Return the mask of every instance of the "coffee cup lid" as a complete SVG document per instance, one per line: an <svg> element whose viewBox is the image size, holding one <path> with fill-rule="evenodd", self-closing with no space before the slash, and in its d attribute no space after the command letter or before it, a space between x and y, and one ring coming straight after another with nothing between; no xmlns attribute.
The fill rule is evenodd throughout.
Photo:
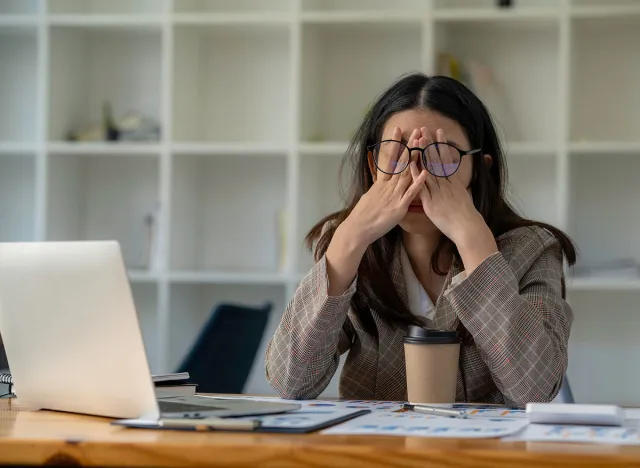
<svg viewBox="0 0 640 468"><path fill-rule="evenodd" d="M408 330L408 334L404 337L403 342L413 344L448 344L459 343L460 341L458 334L455 330L449 331L444 330L428 329L415 325L411 325Z"/></svg>

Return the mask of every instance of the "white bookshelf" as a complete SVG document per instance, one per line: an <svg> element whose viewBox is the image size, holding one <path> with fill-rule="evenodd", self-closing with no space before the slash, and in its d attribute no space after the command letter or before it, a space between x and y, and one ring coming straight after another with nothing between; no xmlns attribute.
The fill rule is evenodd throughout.
<svg viewBox="0 0 640 468"><path fill-rule="evenodd" d="M434 73L440 52L489 66L498 85L477 91L497 120L506 144L510 178L509 196L527 216L558 224L577 241L583 262L605 260L630 255L640 258L640 216L635 172L640 169L640 56L640 0L516 0L514 8L498 9L491 0L15 0L0 0L0 241L117 238L123 250L153 372L172 372L214 305L224 300L255 304L269 300L275 304L263 348L291 295L313 262L302 240L315 221L341 206L339 167L349 139L375 95L402 73L416 70ZM570 278L569 287L577 318L572 338L569 375L578 400L639 402L630 392L640 384L634 362L622 365L627 353L619 343L612 345L612 329L624 330L623 337L640 336L635 305L640 297L640 279ZM65 140L69 131L100 121L103 100L110 100L116 116L135 109L159 121L162 129L159 141L74 143ZM149 265L145 215L160 207L157 255ZM247 391L271 394L259 355ZM602 363L617 389L593 385L590 358ZM286 236L279 229L279 214L286 213ZM336 395L336 378L326 393Z"/></svg>

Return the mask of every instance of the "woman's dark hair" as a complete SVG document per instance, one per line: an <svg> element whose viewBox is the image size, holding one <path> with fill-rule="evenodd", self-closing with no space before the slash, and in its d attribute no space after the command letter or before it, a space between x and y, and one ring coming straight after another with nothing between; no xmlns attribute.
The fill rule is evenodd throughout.
<svg viewBox="0 0 640 468"><path fill-rule="evenodd" d="M515 228L526 226L538 226L549 230L558 240L568 264L573 265L576 259L576 251L569 237L551 225L523 218L510 206L505 197L506 166L504 154L491 117L483 103L463 84L451 78L443 76L428 76L418 73L402 77L381 94L369 111L350 142L342 164L341 172L349 162L353 173L345 208L320 220L306 236L306 243L310 250L316 242L315 255L316 261L323 256L327 249L337 226L347 218L363 194L367 192L374 182L368 163L366 147L380 141L385 123L395 113L418 108L425 108L436 112L458 123L466 135L472 148L481 148L482 152L474 153L471 187L475 207L481 214L495 237ZM369 333L374 334L376 329L369 311L370 307L378 311L383 318L392 324L413 324L417 320L405 305L394 286L389 268L396 243L401 235L398 226L369 246L358 269L358 290L350 304ZM439 267L442 253L449 252L458 257L455 245L443 235L431 259L432 269L439 274L445 274ZM485 163L483 154L489 154L492 158L492 164Z"/></svg>

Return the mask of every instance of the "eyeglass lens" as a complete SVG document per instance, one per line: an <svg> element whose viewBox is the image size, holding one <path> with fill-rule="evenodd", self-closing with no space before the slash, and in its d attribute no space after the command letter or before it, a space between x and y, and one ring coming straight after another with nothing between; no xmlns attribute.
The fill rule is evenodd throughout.
<svg viewBox="0 0 640 468"><path fill-rule="evenodd" d="M411 155L407 146L401 142L395 141L385 141L376 145L373 151L374 161L379 170L389 174L396 174L401 172L406 169L412 158L418 162L419 158L419 151L413 151ZM461 158L460 153L454 146L446 143L432 143L426 147L424 151L426 168L432 175L443 177L449 176L455 173L459 166Z"/></svg>

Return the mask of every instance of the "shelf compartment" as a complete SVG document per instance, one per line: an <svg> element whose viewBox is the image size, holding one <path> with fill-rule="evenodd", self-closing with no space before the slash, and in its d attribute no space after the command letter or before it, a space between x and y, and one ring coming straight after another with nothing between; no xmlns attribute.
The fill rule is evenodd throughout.
<svg viewBox="0 0 640 468"><path fill-rule="evenodd" d="M37 35L35 30L0 30L0 84L0 142L24 142L35 141L37 136L37 68L38 54Z"/></svg>
<svg viewBox="0 0 640 468"><path fill-rule="evenodd" d="M260 285L284 285L289 279L287 275L280 273L253 272L247 271L243 272L224 270L215 271L209 270L205 272L201 271L182 271L170 272L169 277L170 281L174 283L207 284L237 284Z"/></svg>
<svg viewBox="0 0 640 468"><path fill-rule="evenodd" d="M160 152L160 144L155 144L128 142L81 142L77 143L73 142L52 142L47 145L48 152L51 154L79 154L88 156L91 155L105 155L116 156L121 155L126 156L137 155L157 157Z"/></svg>
<svg viewBox="0 0 640 468"><path fill-rule="evenodd" d="M260 25L250 32L241 27L227 25L216 28L192 26L176 26L173 91L174 103L173 137L178 142L261 142L285 144L289 139L290 113L289 94L291 73L290 68L289 28L277 25Z"/></svg>
<svg viewBox="0 0 640 468"><path fill-rule="evenodd" d="M245 393L264 394L270 394L275 393L266 380L264 369L264 355L268 341L275 331L285 307L284 288L280 286L248 286L244 284L225 285L172 284L170 292L171 298L170 319L168 328L171 332L168 351L168 371L175 371L198 336L202 328L207 321L213 309L221 303L231 303L250 306L261 306L267 301L271 302L273 306L261 345L256 355L253 368L244 390ZM238 339L241 339L241 328L238 332Z"/></svg>
<svg viewBox="0 0 640 468"><path fill-rule="evenodd" d="M301 126L303 143L317 143L327 141L349 141L368 109L378 95L402 74L421 70L421 26L412 24L363 26L359 24L324 25L308 24L303 27Z"/></svg>
<svg viewBox="0 0 640 468"><path fill-rule="evenodd" d="M458 21L477 20L533 20L537 19L558 17L560 13L560 3L556 0L515 0L512 6L508 7L501 7L497 6L495 0L436 0L434 4L434 17L438 20Z"/></svg>
<svg viewBox="0 0 640 468"><path fill-rule="evenodd" d="M577 403L604 404L614 404L623 406L636 407L640 405L640 399L636 390L640 384L640 365L637 357L640 352L640 321L638 321L638 291L611 291L569 292L569 300L574 312L574 316L569 343L569 365L567 373Z"/></svg>
<svg viewBox="0 0 640 468"><path fill-rule="evenodd" d="M640 15L640 1L636 0L572 0L571 9L571 15L575 18L599 18L604 19L608 17L626 17L636 15Z"/></svg>
<svg viewBox="0 0 640 468"><path fill-rule="evenodd" d="M590 278L572 276L567 279L567 287L571 292L624 291L640 291L640 279L612 278L606 278L588 277Z"/></svg>
<svg viewBox="0 0 640 468"><path fill-rule="evenodd" d="M350 143L337 141L335 142L309 143L302 143L299 145L299 149L302 155L336 155L340 156L344 155Z"/></svg>
<svg viewBox="0 0 640 468"><path fill-rule="evenodd" d="M0 155L29 155L34 153L37 151L37 147L36 143L5 142L0 141Z"/></svg>
<svg viewBox="0 0 640 468"><path fill-rule="evenodd" d="M39 0L0 0L0 17L6 15L16 16L35 15L39 12Z"/></svg>
<svg viewBox="0 0 640 468"><path fill-rule="evenodd" d="M287 146L282 144L264 143L260 142L252 143L246 143L242 142L234 143L211 143L186 142L173 144L171 147L173 154L190 155L222 155L247 156L251 157L258 156L280 156L286 153L288 150Z"/></svg>
<svg viewBox="0 0 640 468"><path fill-rule="evenodd" d="M51 29L51 52L49 82L49 139L55 141L68 140L68 133L102 124L103 102L110 102L116 119L130 112L137 112L160 123L161 95L161 34L159 30L140 30L123 28L57 27ZM104 138L99 135L94 139L104 142ZM155 137L145 143L158 142Z"/></svg>
<svg viewBox="0 0 640 468"><path fill-rule="evenodd" d="M578 246L579 252L578 265L585 266L625 258L630 258L640 262L640 245L637 234L640 230L640 206L637 202L640 197L640 187L637 182L637 173L640 168L640 153L611 155L607 151L599 154L586 154L570 157L570 197L569 204L572 208L569 213L569 233Z"/></svg>
<svg viewBox="0 0 640 468"><path fill-rule="evenodd" d="M557 161L555 157L547 156L548 157L525 158L507 158L507 166L508 178L507 193L508 199L518 212L528 219L545 222L556 226L560 224L558 205L557 174Z"/></svg>
<svg viewBox="0 0 640 468"><path fill-rule="evenodd" d="M176 13L174 17L174 22L176 25L209 26L250 26L263 27L267 25L287 25L291 23L291 16L285 13L273 12L254 12L250 13Z"/></svg>
<svg viewBox="0 0 640 468"><path fill-rule="evenodd" d="M351 183L349 166L340 174L340 167L342 160L341 156L333 155L319 154L307 154L301 159L300 168L300 198L299 202L297 243L298 253L298 273L304 275L310 270L314 263L313 254L306 247L304 239L312 227L324 217L343 208L343 195L346 196Z"/></svg>
<svg viewBox="0 0 640 468"><path fill-rule="evenodd" d="M637 84L640 80L640 61L631 59L637 55L636 44L640 43L640 30L638 26L637 18L619 18L605 21L601 19L585 19L575 20L573 24L573 45L571 69L571 140L583 142L601 141L640 142L640 95L637 91Z"/></svg>
<svg viewBox="0 0 640 468"><path fill-rule="evenodd" d="M48 14L69 14L92 15L136 15L161 14L163 9L163 2L156 0L48 0Z"/></svg>
<svg viewBox="0 0 640 468"><path fill-rule="evenodd" d="M532 9L537 9L558 8L561 2L557 0L512 0L512 6L502 7L498 7L496 0L434 0L434 10L470 10L468 9L483 10L512 11Z"/></svg>
<svg viewBox="0 0 640 468"><path fill-rule="evenodd" d="M291 10L293 0L271 0L267 2L260 0L174 0L174 11L177 13L251 13L260 12L287 12Z"/></svg>
<svg viewBox="0 0 640 468"><path fill-rule="evenodd" d="M186 155L173 156L171 235L171 271L176 272L204 272L221 270L240 274L274 274L280 271L280 234L278 215L286 206L287 159L284 155L269 157Z"/></svg>
<svg viewBox="0 0 640 468"><path fill-rule="evenodd" d="M467 77L460 78L483 101L492 115L499 131L509 143L525 144L529 143L548 144L557 140L559 101L558 70L559 28L557 22L533 21L525 24L497 23L479 24L475 22L443 22L436 25L435 37L437 54L433 65L437 73L450 74L447 69L448 56L457 61ZM527 50L526 55L521 52Z"/></svg>
<svg viewBox="0 0 640 468"><path fill-rule="evenodd" d="M552 144L541 142L508 142L504 145L503 150L508 158L522 158L526 157L535 158L544 158L555 157L558 153L558 148Z"/></svg>
<svg viewBox="0 0 640 468"><path fill-rule="evenodd" d="M35 240L35 196L36 190L35 183L36 177L35 156L23 154L0 154L0 221L0 242L22 242Z"/></svg>
<svg viewBox="0 0 640 468"><path fill-rule="evenodd" d="M56 154L49 157L47 240L116 240L120 242L125 263L128 268L137 271L148 271L152 264L151 254L153 242L150 237L150 228L146 222L146 217L155 213L159 202L159 158L142 158L135 155L126 156L61 154ZM157 227L153 239L158 240Z"/></svg>
<svg viewBox="0 0 640 468"><path fill-rule="evenodd" d="M576 155L591 154L623 155L636 154L640 154L640 141L626 141L622 142L618 141L597 141L591 142L587 141L585 142L574 142L569 145L570 152Z"/></svg>
<svg viewBox="0 0 640 468"><path fill-rule="evenodd" d="M367 12L375 11L380 12L388 12L392 13L399 12L413 12L414 14L424 12L427 2L420 0L401 0L394 2L390 2L386 0L302 0L301 4L303 11L323 11L327 12L336 11Z"/></svg>
<svg viewBox="0 0 640 468"><path fill-rule="evenodd" d="M373 25L377 24L402 26L411 24L418 25L422 24L424 17L414 11L392 11L362 10L360 11L311 11L302 13L301 18L304 24L334 24L347 23L353 25Z"/></svg>

